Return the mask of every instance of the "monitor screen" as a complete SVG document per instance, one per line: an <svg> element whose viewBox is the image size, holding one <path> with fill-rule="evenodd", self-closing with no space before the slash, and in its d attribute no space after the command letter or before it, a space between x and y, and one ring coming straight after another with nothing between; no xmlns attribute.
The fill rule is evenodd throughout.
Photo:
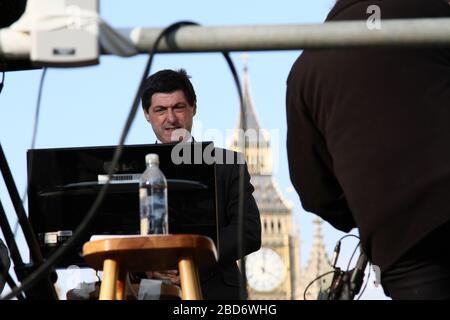
<svg viewBox="0 0 450 320"><path fill-rule="evenodd" d="M214 150L212 142L197 143L138 145L125 145L119 164L113 169L114 174L105 197L87 231L77 248L55 266L59 268L75 265L83 266L82 246L93 235L118 235L139 234L140 223L138 183L140 174L145 170L145 155L151 153L159 154L160 168L168 182L169 233L174 234L185 233L206 235L214 241L218 250L218 235L216 195L216 182L215 163L197 156L207 150ZM29 175L28 206L31 225L38 238L44 258L48 257L65 241L72 236L76 229L91 207L104 184L112 162L115 146L64 148L52 149L35 149L27 151L27 159Z"/></svg>

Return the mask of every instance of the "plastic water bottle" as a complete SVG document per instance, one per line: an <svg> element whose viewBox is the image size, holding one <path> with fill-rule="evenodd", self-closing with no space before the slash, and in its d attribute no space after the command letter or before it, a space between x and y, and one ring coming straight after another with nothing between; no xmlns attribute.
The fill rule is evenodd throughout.
<svg viewBox="0 0 450 320"><path fill-rule="evenodd" d="M141 177L139 187L140 209L140 229L141 235L154 234L168 234L168 213L167 190L167 182L165 177L159 168L159 158L157 154L148 154L145 158L147 167Z"/></svg>

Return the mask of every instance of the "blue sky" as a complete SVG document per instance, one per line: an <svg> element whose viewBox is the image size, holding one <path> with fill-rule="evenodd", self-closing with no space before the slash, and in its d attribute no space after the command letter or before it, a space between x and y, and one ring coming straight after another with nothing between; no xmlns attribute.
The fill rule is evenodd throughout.
<svg viewBox="0 0 450 320"><path fill-rule="evenodd" d="M103 55L98 66L68 69L49 69L45 80L36 148L50 148L78 146L113 145L117 143L146 61L147 56L141 55L130 58L120 58ZM194 21L206 26L230 25L319 23L323 21L335 0L223 1L159 1L137 0L125 1L100 1L101 17L114 27L163 27L180 20ZM238 110L238 99L231 75L222 56L217 53L192 53L188 54L164 54L156 56L152 72L165 68L185 68L190 76L198 95L198 109L194 123L194 133L200 127L204 130L212 128L224 131L235 127ZM254 103L262 126L270 130L279 129L280 145L275 155L279 156L279 168L275 173L275 178L283 192L291 188L287 164L285 144L286 129L285 108L285 83L289 70L301 51L269 51L265 52L249 52L249 71ZM0 95L0 139L20 191L25 188L26 176L26 150L30 147L38 87L41 70L7 73L4 90ZM285 195L294 204L294 214L301 236L301 262L306 262L312 238L312 215L303 211L295 191ZM151 143L155 140L152 130L139 112L126 143ZM323 232L327 250L330 254L336 242L343 234L324 223ZM0 196L9 215L11 225L15 223L4 186L0 183ZM356 244L353 240L343 243L342 265L346 265L348 257ZM242 71L241 51L231 55L239 71ZM367 290L367 297L380 297L380 290ZM216 145L224 146L222 141L216 141ZM22 245L24 254L27 249Z"/></svg>

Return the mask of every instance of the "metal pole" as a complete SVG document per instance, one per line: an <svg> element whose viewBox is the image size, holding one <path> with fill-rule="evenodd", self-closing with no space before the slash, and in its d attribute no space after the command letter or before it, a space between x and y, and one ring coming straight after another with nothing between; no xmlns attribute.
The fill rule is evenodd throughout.
<svg viewBox="0 0 450 320"><path fill-rule="evenodd" d="M317 24L279 25L230 26L216 27L186 26L177 30L162 41L158 48L158 52L192 52L287 50L332 48L357 47L377 47L438 46L450 46L450 18L405 19L381 20L381 29L370 29L366 21L336 21ZM1 29L0 34L0 55L10 59L25 59L29 58L31 43L30 35L8 29ZM139 27L117 30L134 43L140 53L148 53L163 28L146 28Z"/></svg>
<svg viewBox="0 0 450 320"><path fill-rule="evenodd" d="M159 52L186 52L227 51L292 50L355 47L373 47L394 46L398 47L413 46L443 45L450 46L450 19L446 18L432 19L386 20L381 21L381 29L370 29L365 21L350 21L329 22L322 24L298 25L268 25L246 26L210 27L189 26L179 29L167 39L163 40L158 48ZM141 53L147 52L160 30L155 28L137 28L127 31L123 30Z"/></svg>
<svg viewBox="0 0 450 320"><path fill-rule="evenodd" d="M5 239L11 247L10 248L14 264L16 275L21 282L36 268L43 263L43 259L38 242L35 236L26 214L12 175L7 162L6 157L0 143L0 171L2 175L9 194L24 234L26 242L30 250L30 254L33 261L31 264L25 265L23 263L8 222L3 207L0 207L0 221L2 230L5 232ZM57 299L57 295L49 276L42 280L33 288L26 291L26 295L31 299Z"/></svg>
<svg viewBox="0 0 450 320"><path fill-rule="evenodd" d="M18 247L16 242L14 238L14 235L10 227L7 217L6 212L5 212L2 204L0 200L0 229L2 230L6 243L6 244L9 249L10 254L11 258L15 265L23 265L23 261Z"/></svg>
<svg viewBox="0 0 450 320"><path fill-rule="evenodd" d="M6 186L11 198L12 203L16 212L20 225L21 226L27 243L30 250L30 254L32 259L34 263L43 263L43 258L40 250L38 241L35 236L27 216L13 178L12 174L10 170L4 152L0 143L0 170L3 176Z"/></svg>

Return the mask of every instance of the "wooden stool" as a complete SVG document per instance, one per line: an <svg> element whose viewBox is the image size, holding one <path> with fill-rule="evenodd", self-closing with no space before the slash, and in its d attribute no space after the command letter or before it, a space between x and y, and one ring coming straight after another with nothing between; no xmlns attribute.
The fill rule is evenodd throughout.
<svg viewBox="0 0 450 320"><path fill-rule="evenodd" d="M157 235L121 237L90 241L83 245L83 255L89 266L97 270L103 270L103 279L100 290L99 300L124 300L126 279L128 272L147 271L155 271L179 269L182 296L183 300L201 300L202 296L197 269L214 265L217 260L217 254L215 246L212 240L206 236L181 234L179 235Z"/></svg>

